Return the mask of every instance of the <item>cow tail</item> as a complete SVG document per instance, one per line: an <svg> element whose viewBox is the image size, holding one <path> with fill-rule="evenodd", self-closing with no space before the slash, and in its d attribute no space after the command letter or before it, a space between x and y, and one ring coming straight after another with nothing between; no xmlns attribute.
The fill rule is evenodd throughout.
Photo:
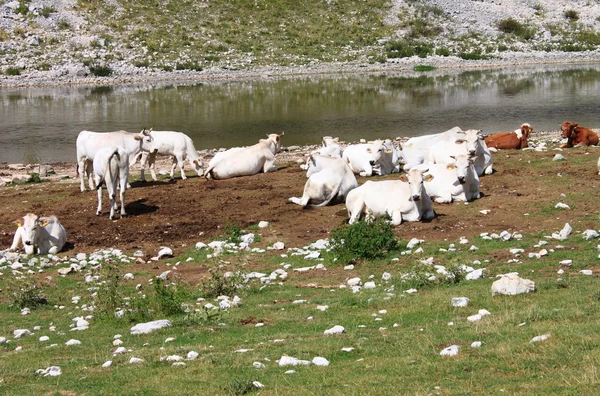
<svg viewBox="0 0 600 396"><path fill-rule="evenodd" d="M103 182L108 185L108 184L112 184L112 183L114 179L118 175L113 175L112 172L111 166L110 166L112 158L115 156L120 163L120 156L118 152L118 149L114 149L116 150L109 156L107 161L105 165L104 174L104 175L98 184L97 189L101 186L102 182Z"/></svg>
<svg viewBox="0 0 600 396"><path fill-rule="evenodd" d="M339 192L341 188L342 183L340 180L340 184L339 182L336 187L332 192L330 196L324 201L319 204L313 205L310 206L315 207L322 207L327 205L336 197Z"/></svg>

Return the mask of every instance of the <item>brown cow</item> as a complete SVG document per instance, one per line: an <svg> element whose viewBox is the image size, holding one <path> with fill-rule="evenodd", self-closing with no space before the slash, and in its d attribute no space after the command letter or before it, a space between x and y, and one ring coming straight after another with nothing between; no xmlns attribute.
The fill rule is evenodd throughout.
<svg viewBox="0 0 600 396"><path fill-rule="evenodd" d="M503 132L489 135L484 138L486 144L488 148L507 149L522 149L528 147L528 139L529 135L533 130L529 124L525 123L521 125L521 127L513 132Z"/></svg>
<svg viewBox="0 0 600 396"><path fill-rule="evenodd" d="M578 126L578 123L573 123L569 121L565 121L561 126L562 138L568 138L567 143L560 146L562 148L570 148L576 146L584 146L597 145L599 141L598 135L593 131L587 128Z"/></svg>

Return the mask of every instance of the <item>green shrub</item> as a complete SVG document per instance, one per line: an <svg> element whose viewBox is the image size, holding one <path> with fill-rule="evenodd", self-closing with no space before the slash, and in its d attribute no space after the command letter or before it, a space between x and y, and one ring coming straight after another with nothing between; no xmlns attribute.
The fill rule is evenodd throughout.
<svg viewBox="0 0 600 396"><path fill-rule="evenodd" d="M15 8L15 12L24 15L22 16L26 16L29 11L29 7L26 2L20 2L19 6Z"/></svg>
<svg viewBox="0 0 600 396"><path fill-rule="evenodd" d="M431 71L436 69L436 67L428 65L417 65L412 69L415 71L422 72L427 71Z"/></svg>
<svg viewBox="0 0 600 396"><path fill-rule="evenodd" d="M21 69L16 67L10 67L5 70L5 74L9 76L17 76L21 74Z"/></svg>
<svg viewBox="0 0 600 396"><path fill-rule="evenodd" d="M89 68L92 75L99 77L105 77L109 76L113 74L113 69L106 65L91 65Z"/></svg>
<svg viewBox="0 0 600 396"><path fill-rule="evenodd" d="M223 272L215 268L209 270L211 277L203 282L200 287L205 297L213 298L221 295L232 296L238 293L239 289L244 285L244 277L239 272L228 277L225 277Z"/></svg>
<svg viewBox="0 0 600 396"><path fill-rule="evenodd" d="M40 11L40 15L46 18L48 18L52 13L56 13L58 11L52 7L45 7Z"/></svg>
<svg viewBox="0 0 600 396"><path fill-rule="evenodd" d="M177 284L168 286L164 284L164 281L160 278L155 278L154 283L154 297L159 311L166 315L171 315L185 312L184 311L182 306L186 293L184 288L181 284L177 285Z"/></svg>
<svg viewBox="0 0 600 396"><path fill-rule="evenodd" d="M331 233L331 239L332 252L338 259L344 263L352 262L358 259L373 259L381 256L397 247L397 242L394 236L393 229L389 222L382 218L379 218L373 221L362 220L350 225L334 228Z"/></svg>
<svg viewBox="0 0 600 396"><path fill-rule="evenodd" d="M433 49L432 45L424 42L409 40L400 40L396 41L391 41L386 44L386 53L388 58L402 58L411 57L415 55L424 58L433 53Z"/></svg>
<svg viewBox="0 0 600 396"><path fill-rule="evenodd" d="M237 223L232 223L228 222L225 224L224 233L224 238L225 238L227 242L238 244L241 240L242 231L240 227Z"/></svg>
<svg viewBox="0 0 600 396"><path fill-rule="evenodd" d="M203 69L201 66L195 63L191 62L188 62L184 63L177 63L176 68L176 70L187 70L202 71Z"/></svg>
<svg viewBox="0 0 600 396"><path fill-rule="evenodd" d="M150 64L148 60L143 60L141 61L135 61L133 64L133 66L140 68L142 67L146 67L146 68L150 66Z"/></svg>
<svg viewBox="0 0 600 396"><path fill-rule="evenodd" d="M473 51L475 52L462 52L458 54L459 57L465 60L484 60L491 59L491 56L482 54L477 51Z"/></svg>
<svg viewBox="0 0 600 396"><path fill-rule="evenodd" d="M70 28L70 24L66 20L62 19L60 21L59 19L57 26L59 30L65 30Z"/></svg>
<svg viewBox="0 0 600 396"><path fill-rule="evenodd" d="M440 47L442 48L438 48L435 50L435 54L439 56L443 56L446 57L451 55L451 53L449 49L444 47Z"/></svg>
<svg viewBox="0 0 600 396"><path fill-rule="evenodd" d="M518 37L524 40L530 40L536 33L535 29L522 24L518 21L512 18L508 18L506 19L500 20L497 24L498 29L503 32L509 34L513 34Z"/></svg>
<svg viewBox="0 0 600 396"><path fill-rule="evenodd" d="M31 173L29 182L32 183L39 183L43 182L43 181L38 173Z"/></svg>
<svg viewBox="0 0 600 396"><path fill-rule="evenodd" d="M579 18L579 13L575 10L565 10L563 16L570 21L577 21Z"/></svg>
<svg viewBox="0 0 600 396"><path fill-rule="evenodd" d="M206 55L204 59L209 62L216 62L220 60L220 57L219 57L215 55Z"/></svg>
<svg viewBox="0 0 600 396"><path fill-rule="evenodd" d="M114 319L116 310L120 307L122 299L120 288L122 276L118 264L112 260L108 260L102 263L102 266L98 273L98 276L105 281L96 293L96 307L95 312L101 317L107 319Z"/></svg>
<svg viewBox="0 0 600 396"><path fill-rule="evenodd" d="M47 301L43 287L35 282L33 279L27 278L22 278L16 279L9 287L10 293L13 299L13 304L19 308L34 308L38 306L47 304Z"/></svg>

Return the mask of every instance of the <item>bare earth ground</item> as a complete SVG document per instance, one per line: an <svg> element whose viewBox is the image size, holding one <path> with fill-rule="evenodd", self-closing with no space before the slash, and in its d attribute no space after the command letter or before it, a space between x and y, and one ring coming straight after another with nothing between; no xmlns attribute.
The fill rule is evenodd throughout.
<svg viewBox="0 0 600 396"><path fill-rule="evenodd" d="M44 215L56 215L68 231L68 255L112 247L131 253L140 248L148 255L155 254L161 246L171 247L177 256L199 241L208 242L224 234L224 226L228 223L236 223L245 228L264 220L270 223L268 228L258 231L264 238L259 245L265 247L277 241L283 241L287 247L302 247L320 238L327 238L331 230L348 222L344 204L308 210L286 202L287 198L301 195L307 177L289 155L288 162L281 164L278 172L218 181L209 181L203 178L191 176L186 180L177 179L171 183L166 177L156 182L140 183L137 169L131 172L136 178L126 196L128 217L110 222L108 218L106 197L102 216L95 216L97 197L95 192L80 192L78 183L73 179L42 183L0 187L0 248L10 247L15 229L14 221L28 212ZM503 151L494 154L495 174L481 178L481 187L484 197L467 205L459 202L449 205L433 204L438 216L431 222L404 223L396 228L397 237L408 240L413 237L428 240L444 240L455 242L461 236L472 237L484 232L516 231L529 234L558 232L567 221L578 231L597 228L596 186L600 180L595 167L598 151L595 147L564 150L566 161L551 161L557 151ZM554 210L554 204L564 202L573 206L573 210ZM70 174L74 175L74 167L67 164ZM486 215L479 212L484 208L491 211ZM359 185L367 179L359 177ZM392 175L384 178L395 178L399 175Z"/></svg>

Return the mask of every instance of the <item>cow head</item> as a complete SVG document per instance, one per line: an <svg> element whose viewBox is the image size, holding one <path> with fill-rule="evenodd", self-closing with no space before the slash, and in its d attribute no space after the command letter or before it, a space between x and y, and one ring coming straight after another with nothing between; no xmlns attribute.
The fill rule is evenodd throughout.
<svg viewBox="0 0 600 396"><path fill-rule="evenodd" d="M365 149L369 157L369 162L371 166L376 166L374 165L380 164L382 156L386 154L391 154L394 152L386 146L384 141L378 139L369 143L369 146Z"/></svg>
<svg viewBox="0 0 600 396"><path fill-rule="evenodd" d="M471 167L474 163L476 156L473 156L461 154L456 156L451 156L454 162L446 165L449 170L456 170L458 182L461 184L465 184L469 178L469 174L472 170Z"/></svg>
<svg viewBox="0 0 600 396"><path fill-rule="evenodd" d="M34 252L36 237L41 227L45 227L47 225L47 221L41 219L36 215L31 213L27 213L22 219L16 221L17 225L21 228L21 234L23 243L25 246L25 251L27 254L31 254Z"/></svg>
<svg viewBox="0 0 600 396"><path fill-rule="evenodd" d="M409 201L414 202L420 201L422 197L425 192L424 181L424 175L428 170L428 168L413 168L400 177L400 180L408 183L409 187L410 194Z"/></svg>
<svg viewBox="0 0 600 396"><path fill-rule="evenodd" d="M267 139L262 139L259 141L265 141L274 147L274 154L275 154L281 151L281 138L284 134L284 132L280 133L282 134L267 134Z"/></svg>
<svg viewBox="0 0 600 396"><path fill-rule="evenodd" d="M326 147L338 144L339 140L338 136L334 138L330 136L325 136L323 137L322 138L322 147Z"/></svg>
<svg viewBox="0 0 600 396"><path fill-rule="evenodd" d="M526 123L525 123L521 125L521 132L522 136L521 139L528 139L529 135L533 130L533 129L530 124Z"/></svg>
<svg viewBox="0 0 600 396"><path fill-rule="evenodd" d="M476 130L472 129L470 130L464 131L464 140L466 143L467 153L472 156L476 155L481 149L483 139L484 139L481 133L481 130Z"/></svg>
<svg viewBox="0 0 600 396"><path fill-rule="evenodd" d="M565 121L561 126L562 136L562 138L570 138L573 132L574 128L575 128L579 125L577 123L573 123L569 121Z"/></svg>
<svg viewBox="0 0 600 396"><path fill-rule="evenodd" d="M142 131L133 139L139 141L140 145L140 151L143 151L155 153L159 150L155 147L154 140L152 133L153 128L148 129L144 127Z"/></svg>

